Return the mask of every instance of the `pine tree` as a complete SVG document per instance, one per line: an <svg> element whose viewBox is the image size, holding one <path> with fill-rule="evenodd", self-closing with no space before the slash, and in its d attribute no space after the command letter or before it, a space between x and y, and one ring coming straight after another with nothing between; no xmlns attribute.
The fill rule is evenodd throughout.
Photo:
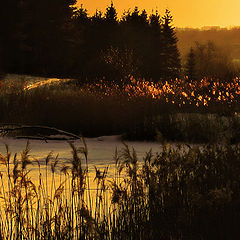
<svg viewBox="0 0 240 240"><path fill-rule="evenodd" d="M117 12L115 7L113 4L113 2L112 1L110 6L106 8L105 16L104 20L103 25L104 28L101 28L101 31L103 32L99 32L102 42L102 50L105 51L111 47L111 46L116 47L117 44L119 40L119 26L117 18Z"/></svg>
<svg viewBox="0 0 240 240"><path fill-rule="evenodd" d="M75 34L75 39L74 39L78 44L86 41L86 35L88 30L90 26L90 21L91 21L88 15L87 9L84 9L82 5L81 6L74 14L73 23L74 21L74 32L71 32Z"/></svg>
<svg viewBox="0 0 240 240"><path fill-rule="evenodd" d="M149 47L148 64L147 63L149 73L149 77L152 78L153 81L158 82L160 79L162 75L162 62L161 60L163 48L162 39L161 24L162 24L160 15L159 14L157 10L156 12L151 14L149 18L149 36L151 44Z"/></svg>
<svg viewBox="0 0 240 240"><path fill-rule="evenodd" d="M110 24L117 24L117 14L116 9L113 4L113 2L111 2L111 4L108 8L107 6L105 17L107 23Z"/></svg>
<svg viewBox="0 0 240 240"><path fill-rule="evenodd" d="M175 29L172 25L173 18L169 10L166 10L165 14L163 18L163 23L162 30L163 38L162 45L163 43L162 61L163 65L162 66L162 71L164 80L178 78L180 74L181 65L180 60L180 56L177 45L177 41L178 41L176 36Z"/></svg>
<svg viewBox="0 0 240 240"><path fill-rule="evenodd" d="M139 11L138 7L135 7L133 11L128 11L124 13L120 22L120 29L121 29L119 37L122 48L125 49L124 51L131 53L131 57L135 60L135 69L139 69L135 73L135 75L139 75L144 76L148 73L147 66L149 63L147 56L149 55L149 51L151 43L149 38L148 25L148 18L147 14L145 10Z"/></svg>

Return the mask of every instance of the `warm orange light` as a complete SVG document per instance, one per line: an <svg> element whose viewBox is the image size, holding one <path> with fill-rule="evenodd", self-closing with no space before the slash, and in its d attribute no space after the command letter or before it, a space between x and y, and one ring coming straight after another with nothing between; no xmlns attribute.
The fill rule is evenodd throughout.
<svg viewBox="0 0 240 240"><path fill-rule="evenodd" d="M189 0L131 0L133 1L125 0L115 0L113 2L120 16L121 16L124 10L133 9L136 5L141 9L146 9L148 13L157 10L162 14L166 8L170 9L174 17L174 25L178 27L185 27L187 26L192 27L215 26L239 26L240 24L239 12L240 8L240 1L234 0L203 0L199 1ZM89 14L92 15L97 9L104 12L107 6L111 4L111 0L78 0L78 6L82 5L89 10Z"/></svg>

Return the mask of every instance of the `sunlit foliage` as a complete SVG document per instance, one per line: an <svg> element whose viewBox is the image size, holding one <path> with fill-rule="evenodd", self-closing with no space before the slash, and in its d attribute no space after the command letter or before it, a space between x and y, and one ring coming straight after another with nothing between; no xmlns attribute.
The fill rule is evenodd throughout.
<svg viewBox="0 0 240 240"><path fill-rule="evenodd" d="M215 79L204 78L199 81L189 81L187 77L181 79L177 79L164 82L160 82L156 83L142 79L136 79L130 75L129 82L122 87L117 84L106 84L105 81L100 81L96 84L88 84L83 86L79 91L87 91L94 94L99 95L100 93L104 96L109 96L126 95L130 99L136 97L145 97L150 98L156 101L160 101L168 103L176 104L180 107L186 105L190 105L198 107L201 106L208 106L215 103L222 103L231 106L231 104L239 102L240 90L240 78L236 77L230 82L225 82Z"/></svg>

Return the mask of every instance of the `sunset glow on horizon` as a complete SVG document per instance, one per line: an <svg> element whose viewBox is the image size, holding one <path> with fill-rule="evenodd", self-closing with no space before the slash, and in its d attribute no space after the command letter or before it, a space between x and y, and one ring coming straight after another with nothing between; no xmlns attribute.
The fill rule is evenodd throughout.
<svg viewBox="0 0 240 240"><path fill-rule="evenodd" d="M197 28L207 26L216 26L225 27L240 26L240 19L239 15L240 5L240 0L204 0L200 1L186 0L135 0L131 1L123 0L117 0L113 1L118 13L118 17L121 17L124 11L133 10L135 6L138 6L140 10L146 9L149 15L153 11L158 10L162 15L167 7L170 10L174 18L174 25L177 27L195 27ZM78 0L78 5L79 7L82 3L84 8L88 9L88 14L91 15L95 13L96 9L97 9L105 13L105 9L111 4L111 0L103 0L99 1L95 0Z"/></svg>

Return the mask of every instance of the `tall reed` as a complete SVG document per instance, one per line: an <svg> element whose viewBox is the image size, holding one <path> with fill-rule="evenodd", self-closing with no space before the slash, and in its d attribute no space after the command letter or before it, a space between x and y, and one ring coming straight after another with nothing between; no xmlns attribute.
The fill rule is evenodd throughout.
<svg viewBox="0 0 240 240"><path fill-rule="evenodd" d="M235 239L239 236L238 223L240 219L239 201L240 197L240 147L227 145L212 145L197 147L182 145L173 148L168 144L163 145L160 153L154 154L150 150L145 156L143 160L139 160L135 150L125 145L122 150L116 150L114 158L115 162L113 176L109 177L109 167L103 169L95 168L95 175L94 180L89 172L87 146L79 147L70 142L72 157L69 163L62 163L60 156L51 153L43 160L31 157L29 142L19 155L12 155L6 145L6 153L0 155L1 170L0 239L120 239L231 239Z"/></svg>

